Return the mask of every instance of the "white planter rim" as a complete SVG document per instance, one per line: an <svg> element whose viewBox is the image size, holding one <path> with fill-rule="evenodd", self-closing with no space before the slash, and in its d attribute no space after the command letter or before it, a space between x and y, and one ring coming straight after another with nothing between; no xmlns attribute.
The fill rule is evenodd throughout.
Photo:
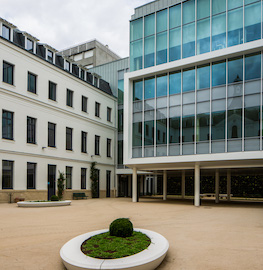
<svg viewBox="0 0 263 270"><path fill-rule="evenodd" d="M71 202L70 200L67 200L63 201L51 201L43 202L27 201L23 201L17 202L17 205L20 207L48 207L63 206L67 206L71 204Z"/></svg>

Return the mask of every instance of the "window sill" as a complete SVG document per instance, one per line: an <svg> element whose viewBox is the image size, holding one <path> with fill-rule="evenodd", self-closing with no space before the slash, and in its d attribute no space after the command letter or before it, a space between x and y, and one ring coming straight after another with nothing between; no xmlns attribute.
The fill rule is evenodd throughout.
<svg viewBox="0 0 263 270"><path fill-rule="evenodd" d="M58 148L55 146L49 146L46 148L51 149L57 150L56 149ZM42 147L42 149L43 149L43 148Z"/></svg>
<svg viewBox="0 0 263 270"><path fill-rule="evenodd" d="M31 94L35 96L38 96L38 94L30 91L28 89L27 92L28 93L31 95Z"/></svg>
<svg viewBox="0 0 263 270"><path fill-rule="evenodd" d="M2 138L2 141L6 142L15 143L15 140L13 139Z"/></svg>
<svg viewBox="0 0 263 270"><path fill-rule="evenodd" d="M27 145L30 146L37 147L39 145L36 143L28 143L27 141Z"/></svg>
<svg viewBox="0 0 263 270"><path fill-rule="evenodd" d="M108 159L112 159L112 157L110 155L109 157L107 156Z"/></svg>
<svg viewBox="0 0 263 270"><path fill-rule="evenodd" d="M98 116L95 115L96 118L101 119L101 118L102 117Z"/></svg>
<svg viewBox="0 0 263 270"><path fill-rule="evenodd" d="M95 157L100 157L102 156L98 154L94 154Z"/></svg>
<svg viewBox="0 0 263 270"><path fill-rule="evenodd" d="M15 88L17 87L13 84L11 84L7 82L2 81L3 83L9 86L13 86L11 87Z"/></svg>
<svg viewBox="0 0 263 270"><path fill-rule="evenodd" d="M67 108L75 109L74 108L73 106L66 105Z"/></svg>
<svg viewBox="0 0 263 270"><path fill-rule="evenodd" d="M66 152L72 153L73 151L74 153L73 149L66 149Z"/></svg>
<svg viewBox="0 0 263 270"><path fill-rule="evenodd" d="M57 102L59 101L55 100L49 98L48 100L55 103L59 103Z"/></svg>
<svg viewBox="0 0 263 270"><path fill-rule="evenodd" d="M81 152L81 154L88 155L88 152Z"/></svg>

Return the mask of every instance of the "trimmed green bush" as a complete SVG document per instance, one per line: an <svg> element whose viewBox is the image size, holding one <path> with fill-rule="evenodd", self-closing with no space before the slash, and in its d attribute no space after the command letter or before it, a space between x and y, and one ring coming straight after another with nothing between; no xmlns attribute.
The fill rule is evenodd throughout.
<svg viewBox="0 0 263 270"><path fill-rule="evenodd" d="M121 218L114 220L110 225L109 231L110 229L110 234L111 236L124 237L128 237L132 236L133 232L133 225L129 219L127 218Z"/></svg>
<svg viewBox="0 0 263 270"><path fill-rule="evenodd" d="M59 200L58 196L54 195L51 196L51 201L59 201Z"/></svg>

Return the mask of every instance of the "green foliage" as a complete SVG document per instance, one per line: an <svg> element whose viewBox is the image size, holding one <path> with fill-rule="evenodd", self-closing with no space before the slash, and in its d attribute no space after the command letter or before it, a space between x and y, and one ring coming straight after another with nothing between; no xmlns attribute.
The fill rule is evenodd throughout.
<svg viewBox="0 0 263 270"><path fill-rule="evenodd" d="M51 201L59 201L59 200L58 196L54 195L51 196Z"/></svg>
<svg viewBox="0 0 263 270"><path fill-rule="evenodd" d="M121 258L133 255L142 251L146 249L150 245L151 241L146 235L140 232L133 232L132 236L124 238L121 237L111 236L109 232L105 233L99 234L92 237L88 239L82 244L81 248L82 252L88 256L95 258L104 259L110 259Z"/></svg>
<svg viewBox="0 0 263 270"><path fill-rule="evenodd" d="M58 199L61 200L62 200L64 192L65 186L64 181L65 183L65 177L64 173L59 171L59 177L57 181L58 193Z"/></svg>
<svg viewBox="0 0 263 270"><path fill-rule="evenodd" d="M124 237L128 237L132 236L133 232L133 225L131 221L129 219L125 218L121 218L114 220L110 225L110 234L111 236Z"/></svg>
<svg viewBox="0 0 263 270"><path fill-rule="evenodd" d="M96 167L96 162L93 162L91 163L90 172L91 186L92 198L97 198L98 196L98 171Z"/></svg>

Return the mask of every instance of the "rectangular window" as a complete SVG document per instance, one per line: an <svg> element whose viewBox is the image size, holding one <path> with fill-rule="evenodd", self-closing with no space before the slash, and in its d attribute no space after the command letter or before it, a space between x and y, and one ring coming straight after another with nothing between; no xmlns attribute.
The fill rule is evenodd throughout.
<svg viewBox="0 0 263 270"><path fill-rule="evenodd" d="M83 153L87 153L87 132L82 131L81 140L81 152Z"/></svg>
<svg viewBox="0 0 263 270"><path fill-rule="evenodd" d="M107 157L111 157L111 139L107 138Z"/></svg>
<svg viewBox="0 0 263 270"><path fill-rule="evenodd" d="M88 98L84 96L82 96L82 110L83 112L87 112L87 106Z"/></svg>
<svg viewBox="0 0 263 270"><path fill-rule="evenodd" d="M36 94L36 88L37 76L29 72L28 73L28 88L27 90L32 93Z"/></svg>
<svg viewBox="0 0 263 270"><path fill-rule="evenodd" d="M85 168L81 168L81 189L86 189L86 173L87 169Z"/></svg>
<svg viewBox="0 0 263 270"><path fill-rule="evenodd" d="M66 71L70 71L70 63L67 61L65 61L65 69Z"/></svg>
<svg viewBox="0 0 263 270"><path fill-rule="evenodd" d="M107 121L110 122L111 122L111 113L112 109L108 107L107 108Z"/></svg>
<svg viewBox="0 0 263 270"><path fill-rule="evenodd" d="M33 163L27 162L27 189L35 189L36 187L36 163Z"/></svg>
<svg viewBox="0 0 263 270"><path fill-rule="evenodd" d="M95 115L96 117L100 117L100 103L96 102L95 103Z"/></svg>
<svg viewBox="0 0 263 270"><path fill-rule="evenodd" d="M52 123L49 122L48 125L48 147L56 147L56 142L55 138L56 139L55 137L56 133L55 135L56 131L56 124Z"/></svg>
<svg viewBox="0 0 263 270"><path fill-rule="evenodd" d="M66 166L66 189L72 189L72 167Z"/></svg>
<svg viewBox="0 0 263 270"><path fill-rule="evenodd" d="M3 64L3 82L13 85L14 81L13 74L14 69L14 65L11 64L4 61Z"/></svg>
<svg viewBox="0 0 263 270"><path fill-rule="evenodd" d="M3 24L2 27L2 37L8 40L10 40L10 28Z"/></svg>
<svg viewBox="0 0 263 270"><path fill-rule="evenodd" d="M107 169L106 174L106 182L107 180L106 187L106 197L111 197L111 171L108 171Z"/></svg>
<svg viewBox="0 0 263 270"><path fill-rule="evenodd" d="M73 150L72 145L72 141L73 129L71 128L66 127L66 150L70 150L71 151Z"/></svg>
<svg viewBox="0 0 263 270"><path fill-rule="evenodd" d="M49 81L49 99L54 100L52 101L56 101L56 88L57 84L53 83L54 82Z"/></svg>
<svg viewBox="0 0 263 270"><path fill-rule="evenodd" d="M49 50L48 49L47 56L47 60L52 63L53 63L53 52Z"/></svg>
<svg viewBox="0 0 263 270"><path fill-rule="evenodd" d="M73 107L73 91L68 89L67 90L67 101L66 105L72 107Z"/></svg>
<svg viewBox="0 0 263 270"><path fill-rule="evenodd" d="M27 117L27 143L37 144L36 143L36 119L31 117Z"/></svg>
<svg viewBox="0 0 263 270"><path fill-rule="evenodd" d="M224 13L212 17L212 51L225 48L226 46L226 14Z"/></svg>
<svg viewBox="0 0 263 270"><path fill-rule="evenodd" d="M5 139L13 140L13 115L14 113L9 111L3 110L2 113L2 138Z"/></svg>
<svg viewBox="0 0 263 270"><path fill-rule="evenodd" d="M33 41L27 38L27 50L31 52L33 52L33 48L34 44Z"/></svg>
<svg viewBox="0 0 263 270"><path fill-rule="evenodd" d="M13 161L3 160L2 163L2 189L13 189Z"/></svg>
<svg viewBox="0 0 263 270"><path fill-rule="evenodd" d="M100 155L100 136L95 135L95 155Z"/></svg>
<svg viewBox="0 0 263 270"><path fill-rule="evenodd" d="M80 77L83 81L85 77L85 71L81 69L80 73Z"/></svg>

